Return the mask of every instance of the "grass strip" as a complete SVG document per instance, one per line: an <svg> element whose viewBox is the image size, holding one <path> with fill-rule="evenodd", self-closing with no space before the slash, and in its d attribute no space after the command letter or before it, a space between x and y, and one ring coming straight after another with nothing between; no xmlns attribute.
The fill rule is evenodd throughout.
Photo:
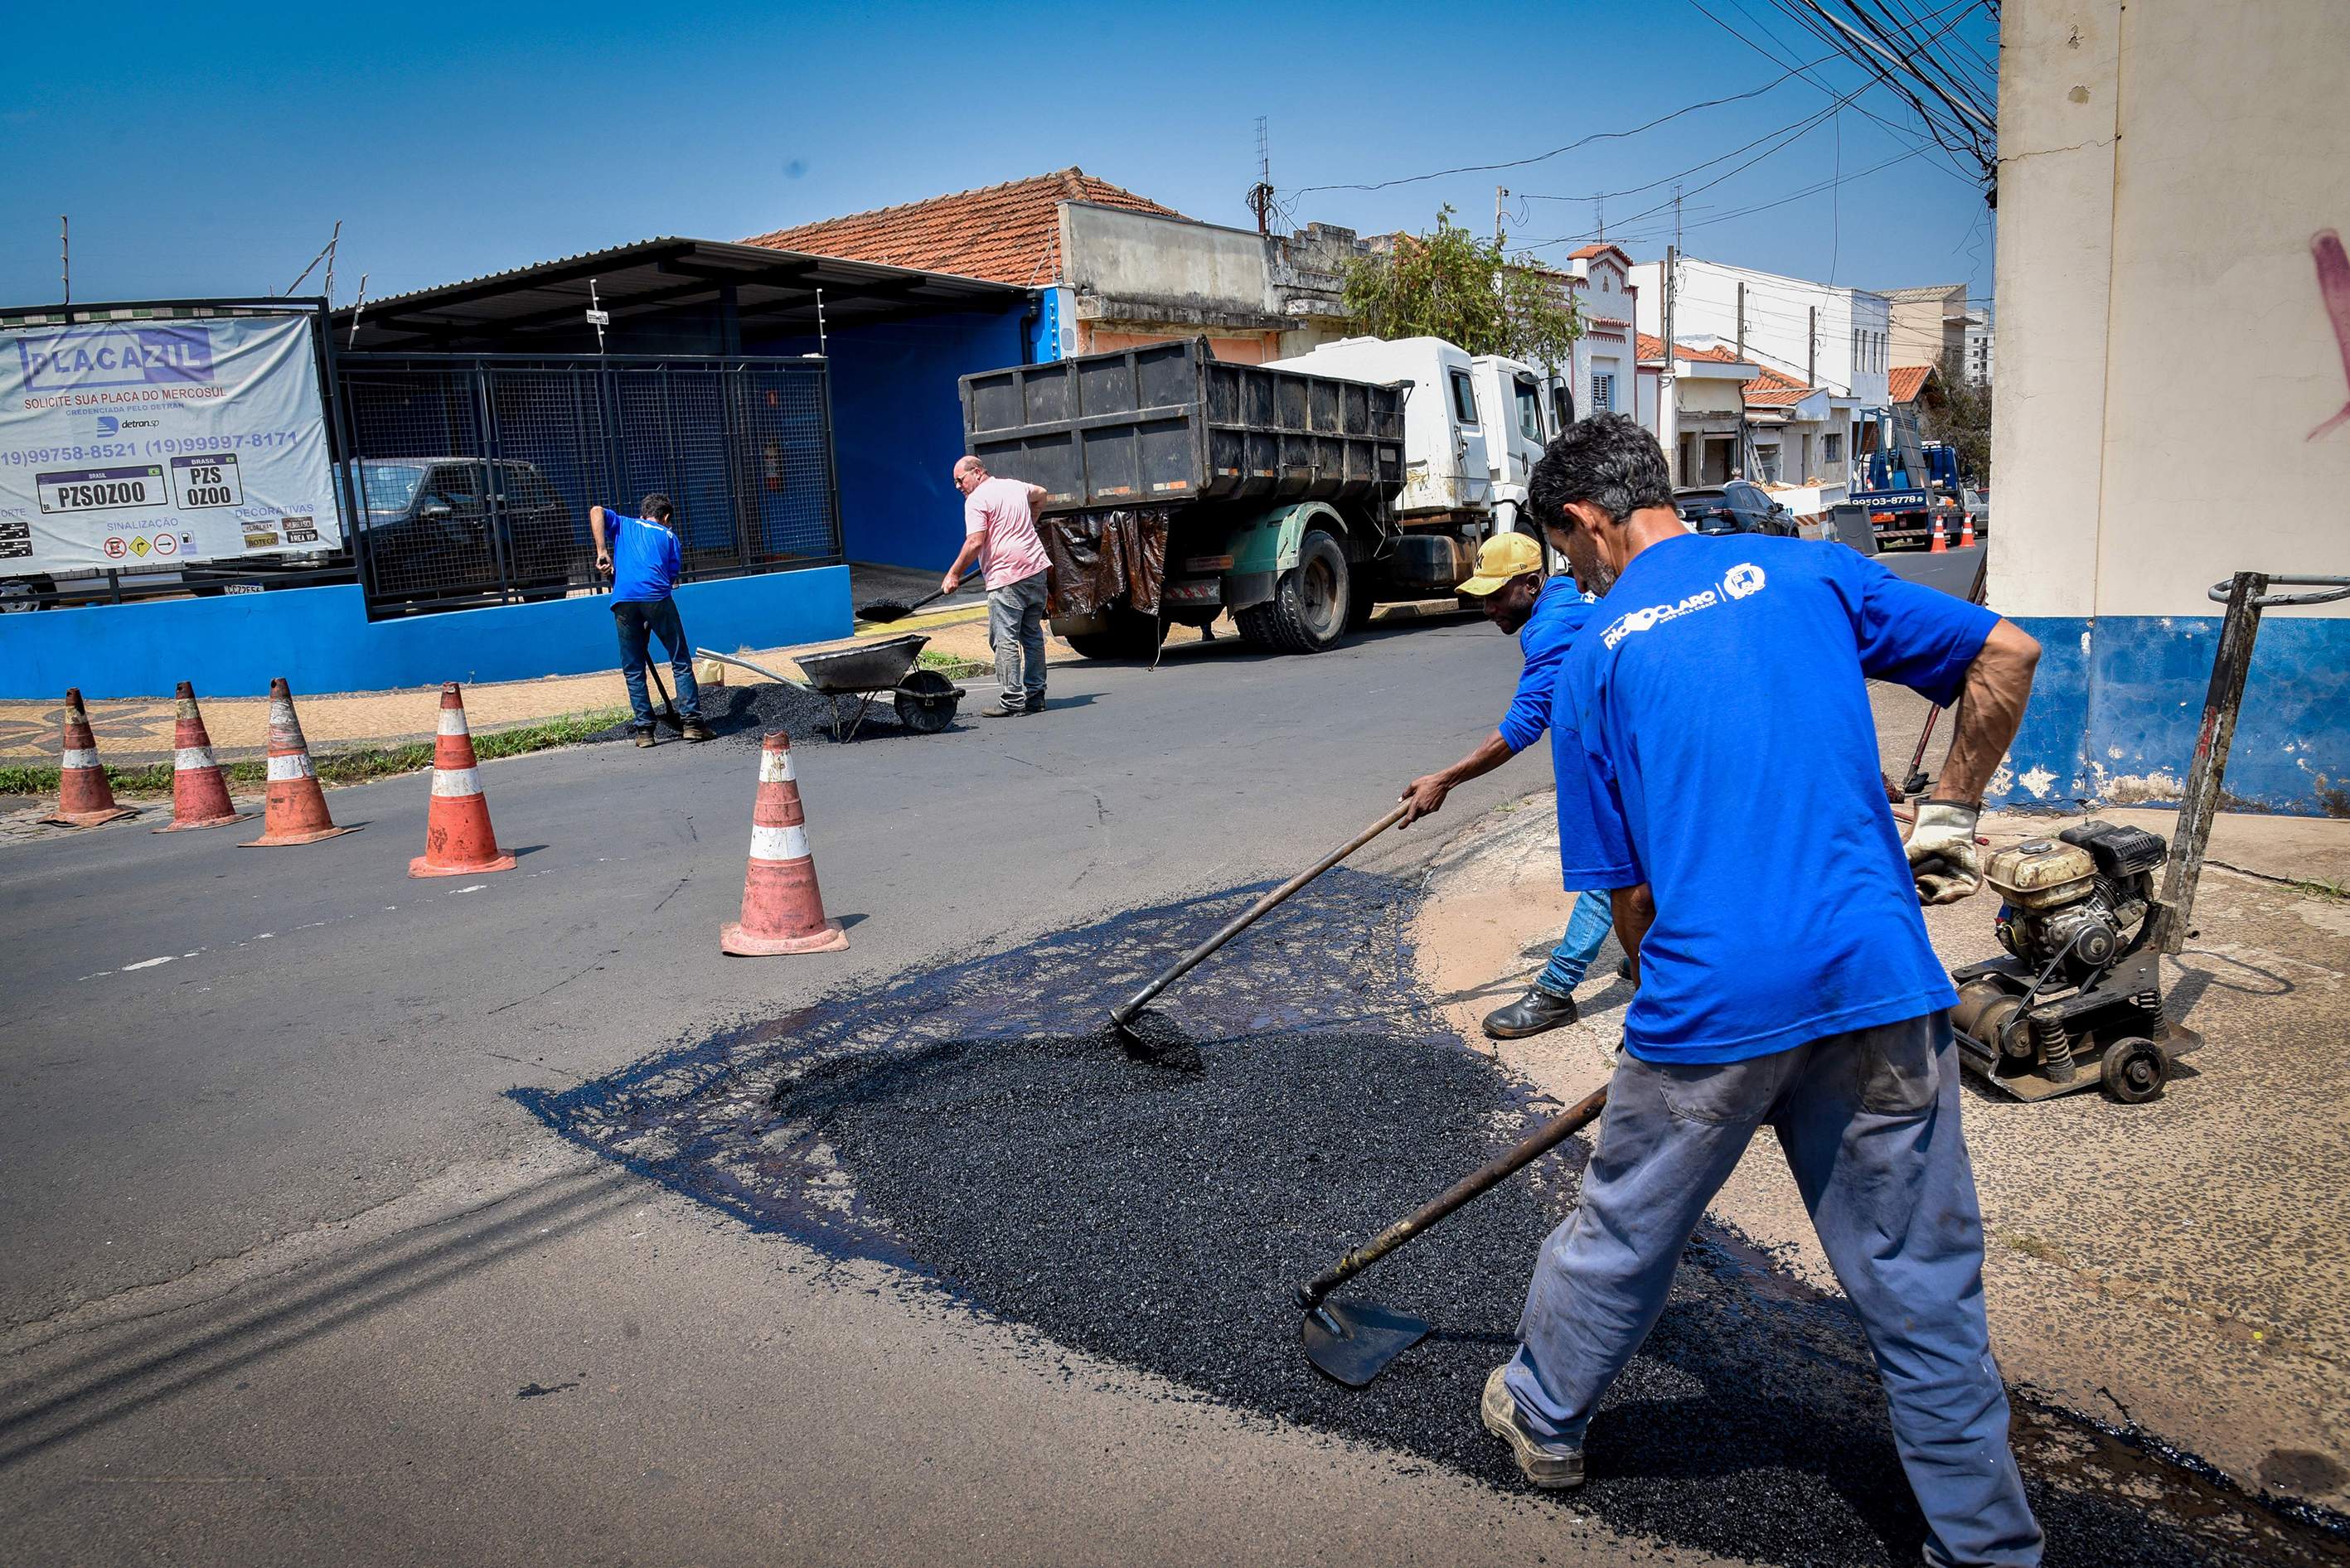
<svg viewBox="0 0 2350 1568"><path fill-rule="evenodd" d="M476 756L484 762L588 741L629 717L627 710L612 709L565 716L542 722L477 733L473 738ZM434 743L420 742L383 747L366 747L313 754L314 769L322 784L348 784L418 771L432 765ZM117 793L132 795L163 795L172 793L173 770L169 763L131 767L106 766L109 784ZM59 788L59 767L51 764L0 766L0 794L49 794ZM265 784L266 758L253 758L224 764L230 784Z"/></svg>

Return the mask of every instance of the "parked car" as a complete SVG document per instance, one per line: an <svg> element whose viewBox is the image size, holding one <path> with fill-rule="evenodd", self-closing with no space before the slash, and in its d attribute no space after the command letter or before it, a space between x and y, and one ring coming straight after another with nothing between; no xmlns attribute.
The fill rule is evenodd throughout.
<svg viewBox="0 0 2350 1568"><path fill-rule="evenodd" d="M544 474L531 462L452 456L362 459L356 465L362 535L374 593L380 597L494 597L508 587L531 598L561 597L588 565L583 525Z"/></svg>
<svg viewBox="0 0 2350 1568"><path fill-rule="evenodd" d="M1751 482L1734 480L1718 488L1677 490L1675 504L1684 523L1695 533L1712 535L1748 533L1793 537L1798 531L1791 512Z"/></svg>

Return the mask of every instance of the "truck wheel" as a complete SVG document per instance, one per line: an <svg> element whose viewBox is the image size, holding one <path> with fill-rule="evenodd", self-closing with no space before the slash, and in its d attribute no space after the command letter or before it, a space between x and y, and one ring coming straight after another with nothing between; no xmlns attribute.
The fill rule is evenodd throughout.
<svg viewBox="0 0 2350 1568"><path fill-rule="evenodd" d="M1288 653L1313 653L1333 647L1346 631L1351 596L1351 574L1342 546L1329 533L1315 529L1304 535L1297 566L1281 576L1273 599L1242 613L1242 633L1252 642Z"/></svg>
<svg viewBox="0 0 2350 1568"><path fill-rule="evenodd" d="M1347 602L1345 628L1347 633L1358 632L1367 628L1372 618L1376 603L1367 573L1353 573Z"/></svg>

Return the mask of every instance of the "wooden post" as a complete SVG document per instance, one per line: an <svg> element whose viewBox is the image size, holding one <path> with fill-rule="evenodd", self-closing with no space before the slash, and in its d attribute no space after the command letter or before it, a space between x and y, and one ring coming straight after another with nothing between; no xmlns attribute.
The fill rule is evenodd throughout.
<svg viewBox="0 0 2350 1568"><path fill-rule="evenodd" d="M2164 871L2155 936L2157 951L2175 955L2181 951L2190 926L2192 905L2214 816L2218 811L2226 763L2255 645L2269 576L2256 572L2239 572L2233 577L2184 797Z"/></svg>

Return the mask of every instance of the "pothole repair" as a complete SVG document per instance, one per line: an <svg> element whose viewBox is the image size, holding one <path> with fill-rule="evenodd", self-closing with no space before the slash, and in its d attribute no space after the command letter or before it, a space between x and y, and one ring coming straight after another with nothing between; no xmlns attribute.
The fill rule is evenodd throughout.
<svg viewBox="0 0 2350 1568"><path fill-rule="evenodd" d="M1437 1026L1414 987L1403 936L1414 897L1405 886L1342 869L1161 998L1164 1021L1200 1044L1200 1072L1167 1072L1108 1044L1098 1022L1160 965L1211 931L1259 889L1134 913L664 1055L564 1094L515 1093L562 1134L758 1229L899 1266L992 1314L1228 1403L1413 1455L1515 1491L1523 1483L1474 1414L1483 1376L1507 1354L1540 1242L1569 1208L1586 1145L1575 1141L1425 1235L1341 1293L1429 1318L1438 1330L1359 1392L1324 1380L1302 1355L1292 1287L1480 1162L1551 1108ZM1593 1424L1589 1482L1570 1502L1613 1528L1735 1558L1774 1563L1915 1563L1923 1531L1895 1455L1865 1340L1845 1303L1789 1280L1736 1236L1708 1227L1690 1244L1665 1316ZM2019 1399L2017 1444L2054 1563L2256 1563L2341 1562L2339 1521L2281 1516L2197 1466L2064 1413Z"/></svg>

